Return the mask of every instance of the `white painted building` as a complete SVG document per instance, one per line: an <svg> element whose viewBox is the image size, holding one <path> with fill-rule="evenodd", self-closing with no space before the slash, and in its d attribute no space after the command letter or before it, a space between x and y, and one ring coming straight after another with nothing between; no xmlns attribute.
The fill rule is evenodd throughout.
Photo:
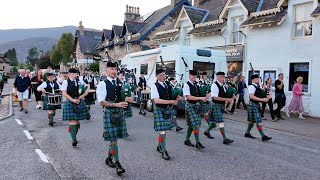
<svg viewBox="0 0 320 180"><path fill-rule="evenodd" d="M228 54L228 72L230 76L234 76L240 73L244 75L248 81L250 79L251 63L255 71L264 79L271 77L275 80L280 72L285 75L285 90L287 97L287 106L290 102L292 97L291 89L295 80L299 76L304 77L303 85L305 93L303 100L306 113L312 116L320 117L320 92L320 83L318 83L318 72L320 69L320 57L318 53L320 45L320 17L318 17L320 9L318 0L262 0L258 1L254 0L195 0L195 7L183 7L174 27L159 33L153 40L160 42L160 46L166 46L177 45L225 49Z"/></svg>

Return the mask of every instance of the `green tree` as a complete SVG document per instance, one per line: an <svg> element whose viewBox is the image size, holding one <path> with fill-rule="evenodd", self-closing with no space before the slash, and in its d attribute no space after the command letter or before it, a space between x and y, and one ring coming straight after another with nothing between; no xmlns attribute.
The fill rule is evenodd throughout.
<svg viewBox="0 0 320 180"><path fill-rule="evenodd" d="M22 64L20 64L19 67L19 69L24 69L24 65Z"/></svg>
<svg viewBox="0 0 320 180"><path fill-rule="evenodd" d="M74 37L72 33L63 33L59 40L57 45L53 49L50 54L51 62L55 65L62 63L66 66L68 62L72 62L72 58L71 56L73 53L73 51Z"/></svg>
<svg viewBox="0 0 320 180"><path fill-rule="evenodd" d="M16 50L17 49L14 48L10 49L6 52L7 56L8 57L10 61L10 65L13 66L17 66L18 64L17 56L16 51Z"/></svg>
<svg viewBox="0 0 320 180"><path fill-rule="evenodd" d="M36 47L32 47L34 48L29 49L27 59L27 63L29 63L33 66L35 66L35 65L39 58L39 51Z"/></svg>
<svg viewBox="0 0 320 180"><path fill-rule="evenodd" d="M18 72L18 70L16 66L14 66L11 71L14 72Z"/></svg>
<svg viewBox="0 0 320 180"><path fill-rule="evenodd" d="M52 66L52 64L50 60L50 53L48 50L46 53L39 57L41 58L37 61L37 65L39 69L45 69L49 66L53 67Z"/></svg>
<svg viewBox="0 0 320 180"><path fill-rule="evenodd" d="M97 63L92 63L94 64L90 64L90 70L94 72L99 72L99 64Z"/></svg>

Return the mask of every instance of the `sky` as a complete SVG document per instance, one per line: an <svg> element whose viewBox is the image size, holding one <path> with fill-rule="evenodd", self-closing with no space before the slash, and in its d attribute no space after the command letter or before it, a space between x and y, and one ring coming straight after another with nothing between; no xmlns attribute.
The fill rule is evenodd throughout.
<svg viewBox="0 0 320 180"><path fill-rule="evenodd" d="M171 4L171 0L0 0L1 5L0 22L0 29L20 29L37 28L56 27L72 25L77 26L79 25L79 21L82 21L85 28L104 29L110 29L114 25L122 25L127 3L129 6L140 7L140 14L143 15Z"/></svg>

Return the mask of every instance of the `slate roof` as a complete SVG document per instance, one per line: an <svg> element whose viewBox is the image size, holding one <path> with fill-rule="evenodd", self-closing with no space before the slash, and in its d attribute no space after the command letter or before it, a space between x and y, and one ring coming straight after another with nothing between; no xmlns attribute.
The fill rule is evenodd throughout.
<svg viewBox="0 0 320 180"><path fill-rule="evenodd" d="M0 63L10 63L11 62L9 58L8 60L6 53L0 53Z"/></svg>
<svg viewBox="0 0 320 180"><path fill-rule="evenodd" d="M256 12L259 5L260 0L240 0L245 7L249 12ZM264 2L266 1L270 1L268 0L264 0Z"/></svg>
<svg viewBox="0 0 320 180"><path fill-rule="evenodd" d="M267 15L263 16L253 17L249 18L242 23L241 26L245 26L257 24L275 23L277 23L281 21L282 19L286 17L287 13L286 11L282 11L276 14Z"/></svg>
<svg viewBox="0 0 320 180"><path fill-rule="evenodd" d="M174 31L176 32L171 32L160 34L159 34L155 37L151 40L154 40L169 39L170 39L174 40L179 37L180 31Z"/></svg>
<svg viewBox="0 0 320 180"><path fill-rule="evenodd" d="M146 24L147 23L139 22L129 21L125 21L124 24L122 32L122 35L125 35L128 31L128 33L135 34L139 32Z"/></svg>
<svg viewBox="0 0 320 180"><path fill-rule="evenodd" d="M88 30L84 30L84 35L80 35L80 34L79 30L76 30L76 34L74 46L74 52L78 41L79 43L81 53L88 54L96 54L96 46L101 42L102 38L102 31L96 31Z"/></svg>
<svg viewBox="0 0 320 180"><path fill-rule="evenodd" d="M219 16L225 5L228 0L207 0L195 7L203 9L208 10L210 11L208 16L207 17L204 22L214 21L215 20L219 19Z"/></svg>
<svg viewBox="0 0 320 180"><path fill-rule="evenodd" d="M113 25L112 30L111 38L117 37L121 37L123 28L123 26Z"/></svg>
<svg viewBox="0 0 320 180"><path fill-rule="evenodd" d="M196 8L188 6L184 6L184 8L188 16L193 24L198 24L204 21L202 20L205 18L206 18L209 13L209 11L207 10Z"/></svg>
<svg viewBox="0 0 320 180"><path fill-rule="evenodd" d="M102 40L109 39L111 38L112 30L107 29L103 29L103 33Z"/></svg>
<svg viewBox="0 0 320 180"><path fill-rule="evenodd" d="M195 28L188 33L189 34L195 34L210 33L221 31L227 24L227 22L222 23L216 24L205 26Z"/></svg>
<svg viewBox="0 0 320 180"><path fill-rule="evenodd" d="M320 14L320 6L318 6L312 13L311 15L314 16L319 16Z"/></svg>

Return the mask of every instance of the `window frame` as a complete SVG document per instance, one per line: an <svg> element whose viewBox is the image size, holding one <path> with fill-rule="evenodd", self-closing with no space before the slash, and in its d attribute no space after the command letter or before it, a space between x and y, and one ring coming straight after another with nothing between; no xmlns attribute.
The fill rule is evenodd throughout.
<svg viewBox="0 0 320 180"><path fill-rule="evenodd" d="M314 31L312 31L311 35L307 36L305 35L296 37L297 27L296 29L297 24L301 23L305 23L304 24L308 22L311 22L311 27L313 27L314 23L312 16L310 14L310 18L309 20L305 19L301 21L296 21L297 17L296 19L297 10L296 10L298 6L304 6L308 4L312 4L311 5L313 8L313 3L314 2L311 1L307 2L296 4L293 5L292 13L293 17L292 15L293 20L291 21L293 21L292 26L292 39L308 39L312 38ZM305 32L305 30L302 31ZM312 13L312 8L311 11ZM304 26L305 28L305 25Z"/></svg>
<svg viewBox="0 0 320 180"><path fill-rule="evenodd" d="M192 36L188 35L188 32L192 30L192 26L186 26L188 27L183 27L184 34L183 41L183 46L191 46L191 37Z"/></svg>
<svg viewBox="0 0 320 180"><path fill-rule="evenodd" d="M236 16L231 18L231 34L230 38L231 36L230 40L232 45L235 45L244 44L244 38L245 38L243 34L241 33L239 32L241 32L240 29L240 24L244 22L245 20L244 14L243 16ZM238 30L235 31L234 28L234 23L233 23L235 19L239 19L238 20L241 18L244 20L241 22L239 22L239 25ZM233 39L234 41L234 33L237 33L238 34L238 42L234 42ZM242 36L242 41L239 41L240 40L240 36Z"/></svg>
<svg viewBox="0 0 320 180"><path fill-rule="evenodd" d="M286 88L288 92L292 94L292 89L290 92L290 64L304 63L308 63L309 64L308 79L308 91L306 92L302 92L306 95L311 95L311 82L312 66L312 60L303 60L305 61L301 60L292 60L294 61L289 61L288 64L288 69L287 67L288 73L287 81L286 85L288 87Z"/></svg>
<svg viewBox="0 0 320 180"><path fill-rule="evenodd" d="M149 66L148 68L149 64L147 63L142 63L144 64L140 64L140 74L142 71L142 66L146 66L146 71L143 71L147 77L148 73L148 70Z"/></svg>

